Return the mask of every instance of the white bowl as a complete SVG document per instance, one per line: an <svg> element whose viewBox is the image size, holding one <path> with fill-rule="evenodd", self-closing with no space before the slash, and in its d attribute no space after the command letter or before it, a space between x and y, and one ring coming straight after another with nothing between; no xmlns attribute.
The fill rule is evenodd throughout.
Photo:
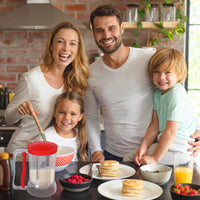
<svg viewBox="0 0 200 200"><path fill-rule="evenodd" d="M58 146L57 154L56 159L56 164L55 171L58 172L64 170L71 162L74 156L75 152L75 151L72 147L66 146Z"/></svg>
<svg viewBox="0 0 200 200"><path fill-rule="evenodd" d="M140 167L140 172L144 180L146 180L157 184L162 185L168 182L170 178L172 172L172 168L168 166L164 165L157 164L153 165L144 165Z"/></svg>

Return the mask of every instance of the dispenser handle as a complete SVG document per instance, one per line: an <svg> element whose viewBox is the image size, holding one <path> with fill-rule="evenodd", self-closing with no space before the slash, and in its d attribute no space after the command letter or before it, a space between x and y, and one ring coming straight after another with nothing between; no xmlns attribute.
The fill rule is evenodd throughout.
<svg viewBox="0 0 200 200"><path fill-rule="evenodd" d="M22 188L25 188L25 183L24 182L26 171L26 154L27 156L26 152L22 152L23 160L22 164L23 162L22 170L21 180L21 184Z"/></svg>
<svg viewBox="0 0 200 200"><path fill-rule="evenodd" d="M24 180L26 171L26 161L27 149L17 149L14 151L13 158L13 176L12 185L13 189L20 190L27 190L27 186L24 184ZM16 167L15 165L16 161L16 157L18 154L22 154L23 158L22 176L21 177L21 185L19 186L15 185L15 177L16 171L15 167Z"/></svg>

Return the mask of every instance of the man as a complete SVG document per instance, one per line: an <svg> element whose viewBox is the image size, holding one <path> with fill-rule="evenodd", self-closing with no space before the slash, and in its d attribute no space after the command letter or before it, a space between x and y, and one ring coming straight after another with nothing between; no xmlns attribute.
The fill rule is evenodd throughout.
<svg viewBox="0 0 200 200"><path fill-rule="evenodd" d="M94 37L97 44L104 54L103 57L91 64L90 71L90 77L88 81L88 89L85 95L85 110L87 126L88 140L92 155L92 162L100 162L106 159L112 159L122 161L124 155L134 149L138 148L142 140L151 121L153 106L153 89L151 81L147 78L146 73L148 62L154 52L147 49L134 48L124 46L122 39L122 35L124 31L124 26L118 10L111 5L104 5L96 8L92 13L90 17L90 21L92 26ZM100 111L100 105L102 110L104 120L105 138L105 150L103 155L100 143L100 129L99 125Z"/></svg>

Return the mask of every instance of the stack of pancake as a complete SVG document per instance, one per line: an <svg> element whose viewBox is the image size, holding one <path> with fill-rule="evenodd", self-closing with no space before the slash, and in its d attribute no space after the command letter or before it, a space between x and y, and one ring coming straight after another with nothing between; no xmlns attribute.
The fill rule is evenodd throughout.
<svg viewBox="0 0 200 200"><path fill-rule="evenodd" d="M129 180L123 180L122 185L123 183L122 189L121 191L122 195L136 197L136 196L140 196L143 191L143 181L131 179L127 179Z"/></svg>
<svg viewBox="0 0 200 200"><path fill-rule="evenodd" d="M101 176L114 177L118 176L118 174L119 162L114 160L107 160L103 161L99 164L101 164L100 169L100 174Z"/></svg>

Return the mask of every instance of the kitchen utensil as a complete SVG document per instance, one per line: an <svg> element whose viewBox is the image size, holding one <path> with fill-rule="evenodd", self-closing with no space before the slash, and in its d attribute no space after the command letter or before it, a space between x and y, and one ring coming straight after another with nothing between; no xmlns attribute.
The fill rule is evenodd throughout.
<svg viewBox="0 0 200 200"><path fill-rule="evenodd" d="M173 169L169 166L159 164L156 164L152 165L144 165L140 167L140 172L142 176L143 179L157 184L162 185L168 182L171 176L172 170Z"/></svg>
<svg viewBox="0 0 200 200"><path fill-rule="evenodd" d="M139 19L138 11L139 5L137 4L129 4L127 5L126 14L126 20L127 22L138 21Z"/></svg>
<svg viewBox="0 0 200 200"><path fill-rule="evenodd" d="M98 173L97 177L101 177L100 172L100 165L96 165L98 172Z"/></svg>
<svg viewBox="0 0 200 200"><path fill-rule="evenodd" d="M174 183L170 188L170 193L173 200L199 200L200 198L200 193L199 193L195 195L179 194L174 191ZM199 190L200 189L200 185L195 184L181 183L180 186L183 187L186 185L195 190Z"/></svg>
<svg viewBox="0 0 200 200"><path fill-rule="evenodd" d="M58 172L64 170L71 162L72 161L75 154L75 150L71 147L67 146L58 146L57 154L56 159L56 163L55 172Z"/></svg>
<svg viewBox="0 0 200 200"><path fill-rule="evenodd" d="M124 180L110 180L112 181L108 181L101 183L98 187L98 191L102 196L110 199L119 200L149 200L156 199L163 194L163 189L158 185L157 184L146 181L142 181L144 182L143 189L143 193L138 197L129 197L122 195L121 191L122 187L122 181Z"/></svg>
<svg viewBox="0 0 200 200"><path fill-rule="evenodd" d="M32 195L38 197L47 197L52 195L56 192L57 188L55 181L55 171L56 155L58 146L54 143L45 141L36 141L38 142L33 142L27 145L27 149L17 149L14 151L13 162L13 166L14 170L13 179L12 185L14 189L19 190L26 190ZM22 154L23 159L23 163L21 181L21 186L17 186L15 183L15 176L16 172L15 167L16 161L16 157L18 154ZM24 180L25 175L26 171L26 157L28 153L29 171L29 180L27 185L25 185Z"/></svg>
<svg viewBox="0 0 200 200"><path fill-rule="evenodd" d="M89 170L88 175L92 177L92 173L93 163L91 161Z"/></svg>
<svg viewBox="0 0 200 200"><path fill-rule="evenodd" d="M46 138L43 132L43 130L38 120L36 115L34 114L33 113L33 117L37 125L40 132L41 138L42 136L43 141L46 141Z"/></svg>
<svg viewBox="0 0 200 200"><path fill-rule="evenodd" d="M100 168L100 163L93 163L93 172L92 176L94 179L107 180L118 179L122 179L127 178L133 176L136 172L134 168L126 165L124 164L119 164L118 175L117 177L110 177L102 176L98 176L99 173L98 168L96 165L98 165ZM89 164L88 164L84 166L79 169L79 172L83 174L87 174L88 176L89 166L90 168Z"/></svg>
<svg viewBox="0 0 200 200"><path fill-rule="evenodd" d="M175 3L164 3L163 6L163 13L162 20L165 21L176 21L176 8L174 4Z"/></svg>
<svg viewBox="0 0 200 200"><path fill-rule="evenodd" d="M150 10L149 11L145 10L145 21L159 21L159 9L158 4L151 4Z"/></svg>
<svg viewBox="0 0 200 200"><path fill-rule="evenodd" d="M93 178L91 176L84 174L76 173L78 174L65 174L59 178L60 183L65 190L71 192L82 192L90 188L92 184ZM70 176L75 176L73 175L77 175L82 177L86 179L90 179L88 181L79 183L73 183L67 182L67 181ZM78 199L82 199L80 196Z"/></svg>

